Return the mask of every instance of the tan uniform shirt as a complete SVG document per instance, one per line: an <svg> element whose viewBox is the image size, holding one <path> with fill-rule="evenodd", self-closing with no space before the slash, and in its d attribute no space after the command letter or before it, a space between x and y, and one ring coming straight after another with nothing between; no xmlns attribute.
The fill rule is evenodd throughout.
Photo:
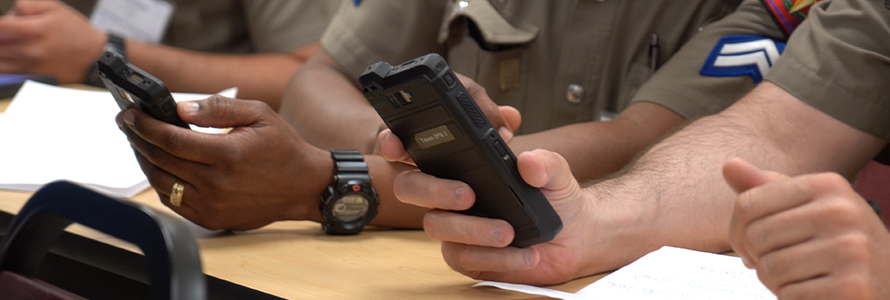
<svg viewBox="0 0 890 300"><path fill-rule="evenodd" d="M318 40L340 4L340 0L171 0L175 8L163 39L164 44L176 47L203 52L234 53L278 53L290 51ZM63 0L89 17L97 0Z"/></svg>
<svg viewBox="0 0 890 300"><path fill-rule="evenodd" d="M809 17L792 34L785 51L770 70L764 79L774 83L816 108L851 126L881 138L890 140L890 10L884 9L884 0L827 0L810 7ZM732 35L759 35L786 42L782 31L759 0L745 0L734 13L709 26L689 42L656 74L640 90L633 101L651 101L662 105L690 119L717 113L742 97L755 86L751 76L711 77L699 73L712 49L720 38Z"/></svg>
<svg viewBox="0 0 890 300"><path fill-rule="evenodd" d="M382 60L395 64L432 52L442 53L454 70L477 80L498 104L515 106L523 113L523 123L519 133L530 133L574 123L598 120L601 111L619 111L626 107L631 97L652 72L648 66L650 40L653 33L658 35L660 55L656 58L658 63L664 62L704 25L723 16L734 8L733 1L698 0L598 1L491 1L480 0L448 1L363 1L356 5L350 0L344 2L321 41L325 50L356 78L367 65Z"/></svg>

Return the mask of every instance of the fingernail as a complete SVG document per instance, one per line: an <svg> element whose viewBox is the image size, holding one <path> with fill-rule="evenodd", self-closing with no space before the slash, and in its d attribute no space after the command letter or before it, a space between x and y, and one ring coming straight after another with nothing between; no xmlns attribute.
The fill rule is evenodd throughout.
<svg viewBox="0 0 890 300"><path fill-rule="evenodd" d="M504 140L509 142L513 137L513 132L508 129L509 128L504 127L500 127L498 130L499 133Z"/></svg>
<svg viewBox="0 0 890 300"><path fill-rule="evenodd" d="M532 262L533 258L532 251L526 251L525 258L526 263L528 267L532 266Z"/></svg>
<svg viewBox="0 0 890 300"><path fill-rule="evenodd" d="M461 187L461 188L456 189L454 193L455 201L457 207L463 207L465 192L465 188Z"/></svg>
<svg viewBox="0 0 890 300"><path fill-rule="evenodd" d="M181 102L177 104L182 107L182 111L186 114L192 114L196 113L199 109L199 105L197 102L191 101L184 101L186 102Z"/></svg>
<svg viewBox="0 0 890 300"><path fill-rule="evenodd" d="M492 236L499 242L501 242L503 238L503 225L499 225L493 230L492 231Z"/></svg>
<svg viewBox="0 0 890 300"><path fill-rule="evenodd" d="M133 112L128 110L129 111L125 111L123 117L124 121L128 126L132 128L135 120L135 116Z"/></svg>

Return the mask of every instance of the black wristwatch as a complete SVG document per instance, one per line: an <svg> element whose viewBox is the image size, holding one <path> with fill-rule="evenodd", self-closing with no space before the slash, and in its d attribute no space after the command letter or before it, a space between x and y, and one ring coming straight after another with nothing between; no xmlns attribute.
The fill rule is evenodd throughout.
<svg viewBox="0 0 890 300"><path fill-rule="evenodd" d="M335 163L336 174L334 176L334 183L326 189L320 198L320 208L323 218L322 227L325 233L333 235L348 235L360 233L364 226L370 222L377 214L377 208L379 201L376 191L371 184L371 177L368 173L368 167L359 151L355 150L329 150Z"/></svg>
<svg viewBox="0 0 890 300"><path fill-rule="evenodd" d="M107 33L108 39L103 51L112 51L118 53L126 58L126 54L125 39L122 37L112 33ZM91 66L87 73L84 83L96 87L105 88L103 83L98 72L98 66L94 62Z"/></svg>

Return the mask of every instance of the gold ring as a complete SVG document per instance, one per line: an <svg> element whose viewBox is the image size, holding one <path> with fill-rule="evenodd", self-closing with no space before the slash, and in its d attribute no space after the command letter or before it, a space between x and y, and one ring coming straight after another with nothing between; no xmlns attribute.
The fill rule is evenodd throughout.
<svg viewBox="0 0 890 300"><path fill-rule="evenodd" d="M181 184L177 182L176 181L173 185L172 190L170 197L170 202L173 206L178 207L180 206L182 202L182 198L184 190L184 185Z"/></svg>

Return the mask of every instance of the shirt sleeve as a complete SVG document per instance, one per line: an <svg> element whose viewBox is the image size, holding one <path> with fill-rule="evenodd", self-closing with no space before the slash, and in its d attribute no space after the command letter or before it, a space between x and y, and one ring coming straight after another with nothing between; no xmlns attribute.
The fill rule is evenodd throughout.
<svg viewBox="0 0 890 300"><path fill-rule="evenodd" d="M329 54L356 79L366 66L381 60L396 64L433 52L442 54L444 47L437 42L437 37L444 13L445 1L432 0L414 1L362 1L357 4L352 0L345 0L322 37L321 42L323 49Z"/></svg>
<svg viewBox="0 0 890 300"><path fill-rule="evenodd" d="M692 119L720 112L753 89L755 83L751 76L707 76L699 73L707 60L710 53L721 38L734 35L757 35L782 41L784 36L759 0L745 0L735 11L722 19L707 26L682 47L679 51L647 81L633 97L632 102L645 101L661 105L677 113L687 119Z"/></svg>
<svg viewBox="0 0 890 300"><path fill-rule="evenodd" d="M255 52L264 53L277 53L288 52L319 40L327 26L340 4L339 0L288 0L284 1L272 0L245 0L243 5L249 36Z"/></svg>
<svg viewBox="0 0 890 300"><path fill-rule="evenodd" d="M776 63L766 79L776 84L810 105L853 127L885 140L890 140L890 10L884 8L884 0L834 0L820 2L811 7L806 21L797 28L791 36L784 54Z"/></svg>

